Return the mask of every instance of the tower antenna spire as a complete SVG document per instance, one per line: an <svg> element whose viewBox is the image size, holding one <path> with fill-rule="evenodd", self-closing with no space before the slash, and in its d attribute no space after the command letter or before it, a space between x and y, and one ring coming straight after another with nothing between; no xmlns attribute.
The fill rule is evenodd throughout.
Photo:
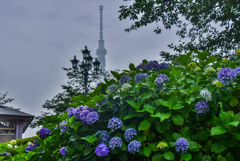
<svg viewBox="0 0 240 161"><path fill-rule="evenodd" d="M103 6L101 5L99 6L100 14L100 40L103 40L103 18L102 14L103 10Z"/></svg>

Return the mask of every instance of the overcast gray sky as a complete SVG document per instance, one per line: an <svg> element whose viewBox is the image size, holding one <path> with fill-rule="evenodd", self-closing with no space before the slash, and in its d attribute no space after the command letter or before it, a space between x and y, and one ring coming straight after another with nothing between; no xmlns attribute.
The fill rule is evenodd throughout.
<svg viewBox="0 0 240 161"><path fill-rule="evenodd" d="M172 42L176 42L177 38L174 31L165 31L160 35L153 34L154 24L129 33L124 32L125 28L131 25L131 22L126 20L122 21L118 20L119 12L119 5L130 3L119 0L24 0L18 1L0 0L0 56L0 93L8 92L8 97L16 99L8 105L16 108L21 108L21 111L37 116L43 111L42 106L46 100L54 97L57 93L61 92L61 85L66 84L67 80L65 73L61 68L64 67L71 67L70 59L76 54L78 59L82 59L82 54L81 52L86 44L93 57L96 57L96 53L99 37L99 5L103 5L103 37L105 41L105 47L107 51L106 60L106 65L108 70L121 69L128 69L129 62L138 65L143 59L152 60L160 60L159 51L169 51L167 45ZM38 129L28 129L22 137L27 137L34 136Z"/></svg>

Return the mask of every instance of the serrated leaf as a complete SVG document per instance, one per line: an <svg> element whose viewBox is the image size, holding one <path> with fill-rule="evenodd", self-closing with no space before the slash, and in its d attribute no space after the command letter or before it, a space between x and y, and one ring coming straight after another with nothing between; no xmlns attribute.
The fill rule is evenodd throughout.
<svg viewBox="0 0 240 161"><path fill-rule="evenodd" d="M166 107L168 107L168 102L162 99L158 99L158 102L162 105Z"/></svg>
<svg viewBox="0 0 240 161"><path fill-rule="evenodd" d="M196 152L194 151L198 151L203 147L201 145L194 141L189 141L189 147L190 151Z"/></svg>
<svg viewBox="0 0 240 161"><path fill-rule="evenodd" d="M170 108L172 109L176 109L174 110L181 109L184 107L184 106L180 104L175 104Z"/></svg>
<svg viewBox="0 0 240 161"><path fill-rule="evenodd" d="M219 142L218 143L214 143L211 147L211 151L215 153L220 153L226 150L228 148L226 146Z"/></svg>
<svg viewBox="0 0 240 161"><path fill-rule="evenodd" d="M74 135L70 137L69 140L72 141L76 141L79 137L79 135Z"/></svg>
<svg viewBox="0 0 240 161"><path fill-rule="evenodd" d="M233 121L235 122L231 122L226 125L230 126L234 126L237 127L239 123L239 121Z"/></svg>
<svg viewBox="0 0 240 161"><path fill-rule="evenodd" d="M173 133L173 138L176 140L180 138L182 136L178 133Z"/></svg>
<svg viewBox="0 0 240 161"><path fill-rule="evenodd" d="M212 127L211 131L211 135L218 135L223 134L229 131L225 128L221 126L216 126L218 127Z"/></svg>
<svg viewBox="0 0 240 161"><path fill-rule="evenodd" d="M166 152L163 154L163 155L166 160L174 160L174 154L170 151Z"/></svg>
<svg viewBox="0 0 240 161"><path fill-rule="evenodd" d="M129 69L132 70L136 70L135 65L131 63L130 62Z"/></svg>
<svg viewBox="0 0 240 161"><path fill-rule="evenodd" d="M172 120L175 125L183 125L184 121L184 118L179 115L174 115L173 117L172 115Z"/></svg>
<svg viewBox="0 0 240 161"><path fill-rule="evenodd" d="M151 122L147 120L144 120L139 124L138 129L139 131L148 129L149 127L150 129L151 123Z"/></svg>

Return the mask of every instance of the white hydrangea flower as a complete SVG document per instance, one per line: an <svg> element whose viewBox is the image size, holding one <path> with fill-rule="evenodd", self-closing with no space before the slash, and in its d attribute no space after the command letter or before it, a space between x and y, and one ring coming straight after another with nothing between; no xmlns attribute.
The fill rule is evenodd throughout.
<svg viewBox="0 0 240 161"><path fill-rule="evenodd" d="M8 148L12 148L14 147L10 144L8 144Z"/></svg>
<svg viewBox="0 0 240 161"><path fill-rule="evenodd" d="M133 86L129 85L131 84L125 83L124 83L121 88L121 91L126 91Z"/></svg>
<svg viewBox="0 0 240 161"><path fill-rule="evenodd" d="M200 95L205 99L208 101L211 101L212 99L211 91L210 93L209 91L204 89L205 90L201 90Z"/></svg>
<svg viewBox="0 0 240 161"><path fill-rule="evenodd" d="M16 140L11 140L10 143L12 145L16 145L17 144Z"/></svg>

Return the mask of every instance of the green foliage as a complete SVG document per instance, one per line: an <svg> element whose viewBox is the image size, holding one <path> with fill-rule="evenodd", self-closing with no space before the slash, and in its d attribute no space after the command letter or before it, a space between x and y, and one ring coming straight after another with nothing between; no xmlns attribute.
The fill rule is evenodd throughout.
<svg viewBox="0 0 240 161"><path fill-rule="evenodd" d="M3 94L0 94L0 105L6 105L6 104L11 102L15 99L11 98L6 98L7 96L7 92Z"/></svg>
<svg viewBox="0 0 240 161"><path fill-rule="evenodd" d="M240 117L240 87L239 83L240 77L238 74L235 80L218 88L213 82L217 79L217 72L218 68L223 68L230 67L234 69L240 66L240 58L226 62L219 61L214 57L210 57L203 52L196 52L194 51L180 57L178 65L173 65L170 69L152 70L148 71L137 70L133 64L129 65L130 70L124 70L122 73L112 72L115 78L102 83L87 96L78 95L73 97L73 102L70 106L74 108L87 105L93 107L99 114L99 118L94 124L89 125L74 117L68 118L67 111L63 114L50 117L48 119L56 124L46 124L45 128L51 129L51 135L44 139L39 140L40 146L26 156L27 160L35 160L39 161L52 160L66 161L69 160L88 160L92 161L99 160L119 160L123 161L128 160L160 161L173 160L194 160L199 161L206 160L237 160L240 156L239 144L240 142L240 129L239 125ZM96 148L100 143L101 134L95 135L99 130L107 130L111 137L117 136L122 138L123 143L121 147L117 147L109 152L108 156L99 157L95 152ZM133 128L138 132L131 140L138 140L141 144L139 151L134 154L129 152L129 141L125 139L125 131L129 128ZM205 99L200 93L204 88L211 93L212 99L207 102L210 108L203 113L197 113L195 106L199 101L204 101ZM181 138L185 138L188 142L188 148L185 153L177 152L175 142ZM115 116L122 121L123 126L113 131L108 128L108 121ZM132 86L124 91L120 85L119 80L122 75L129 75L133 78L128 83ZM162 87L159 87L154 83L159 74L164 74L169 77L169 82L163 82ZM147 78L136 84L134 80L136 74L143 73L148 74ZM59 124L62 120L66 120L68 128L61 133ZM116 84L118 89L108 94L106 92L111 84ZM192 61L191 55L195 53L197 54L194 59L195 67L190 65ZM67 154L63 155L59 152L62 147L66 147ZM213 68L217 71L208 71L209 67ZM109 147L109 140L104 143ZM194 70L199 67L203 70Z"/></svg>
<svg viewBox="0 0 240 161"><path fill-rule="evenodd" d="M230 54L232 50L238 48L240 40L239 36L240 29L239 8L240 0L234 0L212 1L202 0L195 1L187 0L137 0L139 1L129 0L132 2L125 2L129 4L120 6L120 11L119 20L129 19L133 21L133 24L124 31L129 32L151 24L156 24L154 31L156 34L160 34L163 29L169 30L173 28L177 29L176 34L180 39L178 44L170 44L169 47L180 53L182 53L194 50L204 51L208 49L212 53L220 58L225 54ZM172 55L166 52L161 52L161 56L165 57L165 61L174 60L179 55Z"/></svg>

